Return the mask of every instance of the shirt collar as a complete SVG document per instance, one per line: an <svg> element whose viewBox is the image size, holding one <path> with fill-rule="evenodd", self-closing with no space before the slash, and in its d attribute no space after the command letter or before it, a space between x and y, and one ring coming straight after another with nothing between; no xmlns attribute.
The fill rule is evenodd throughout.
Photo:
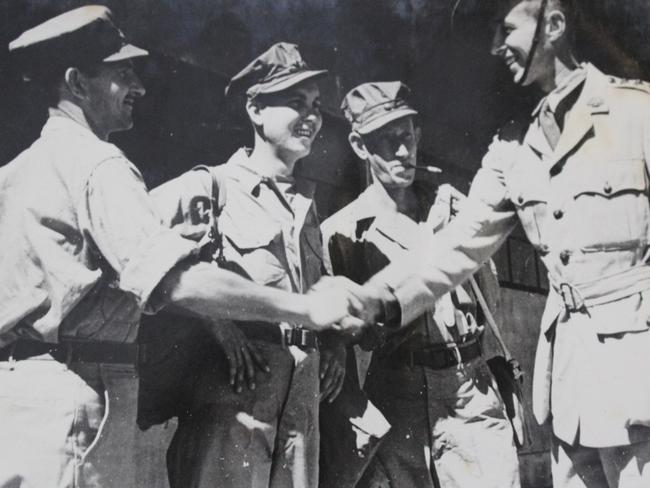
<svg viewBox="0 0 650 488"><path fill-rule="evenodd" d="M71 102L65 100L60 102L58 106L49 108L48 112L49 117L40 134L44 135L52 131L61 130L72 130L81 135L95 139L99 139L91 129L81 108Z"/></svg>
<svg viewBox="0 0 650 488"><path fill-rule="evenodd" d="M288 183L295 186L298 182L294 176L289 176L273 177L263 174L250 163L250 155L252 151L250 148L239 148L228 161L227 164L230 168L230 175L241 184L244 190L250 194L255 193L260 184L265 181L271 181L281 183ZM300 188L301 192L304 189Z"/></svg>
<svg viewBox="0 0 650 488"><path fill-rule="evenodd" d="M552 112L555 113L559 104L585 82L587 75L587 65L583 63L576 69L557 87L546 96L547 97L542 98L532 113L533 117L537 116L543 104L547 101Z"/></svg>
<svg viewBox="0 0 650 488"><path fill-rule="evenodd" d="M392 199L383 185L379 181L375 181L366 189L365 208L369 211L376 215L382 212L388 211L393 212L397 212L397 206L393 199Z"/></svg>
<svg viewBox="0 0 650 488"><path fill-rule="evenodd" d="M363 193L359 198L361 205L357 217L360 219L371 217L375 217L385 212L398 213L397 205L380 182L374 181ZM436 192L435 186L429 184L423 181L415 180L413 183L413 187L420 206L420 210L424 213L428 212L433 204Z"/></svg>
<svg viewBox="0 0 650 488"><path fill-rule="evenodd" d="M266 176L260 174L257 170L250 165L249 156L252 150L248 148L239 148L231 157L226 164L230 169L230 174L232 178L239 182L247 193L253 193Z"/></svg>

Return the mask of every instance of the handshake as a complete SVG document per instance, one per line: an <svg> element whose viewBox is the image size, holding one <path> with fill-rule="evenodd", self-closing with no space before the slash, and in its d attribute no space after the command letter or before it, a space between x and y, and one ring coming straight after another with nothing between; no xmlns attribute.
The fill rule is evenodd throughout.
<svg viewBox="0 0 650 488"><path fill-rule="evenodd" d="M330 328L353 334L367 325L385 321L387 302L394 302L395 298L388 289L367 283L362 286L355 283L347 278L340 276L331 277L326 275L314 285L304 297L307 301L308 319L304 326L313 330L322 330Z"/></svg>
<svg viewBox="0 0 650 488"><path fill-rule="evenodd" d="M333 277L325 276L304 295L294 295L292 298L297 314L295 318L303 327L316 331L331 329L353 336L360 332L364 326L383 321L385 316L385 304L394 299L392 293L370 283L361 286L344 277ZM212 330L216 340L223 350L229 365L229 381L235 392L240 393L246 385L253 391L256 386L256 371L270 372L270 367L263 355L254 344L250 343L242 331L230 321L216 321ZM325 386L323 395L332 399L337 395L342 383L343 375L339 374L334 382L327 374L337 369L325 367L322 376ZM344 360L338 372L344 371ZM329 361L323 361L321 365L326 365Z"/></svg>

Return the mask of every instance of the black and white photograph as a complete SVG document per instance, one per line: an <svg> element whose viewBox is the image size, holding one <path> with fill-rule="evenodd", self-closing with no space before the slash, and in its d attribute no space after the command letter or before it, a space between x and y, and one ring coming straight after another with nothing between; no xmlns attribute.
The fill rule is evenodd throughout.
<svg viewBox="0 0 650 488"><path fill-rule="evenodd" d="M0 488L650 488L650 2L635 0L0 0Z"/></svg>

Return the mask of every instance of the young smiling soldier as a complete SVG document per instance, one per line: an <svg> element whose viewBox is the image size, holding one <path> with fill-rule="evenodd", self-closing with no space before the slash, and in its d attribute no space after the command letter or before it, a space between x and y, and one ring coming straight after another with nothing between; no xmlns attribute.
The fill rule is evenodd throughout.
<svg viewBox="0 0 650 488"><path fill-rule="evenodd" d="M196 262L197 244L164 226L137 170L117 147L106 141L111 133L131 128L133 103L146 92L134 71L131 59L148 53L126 42L105 6L86 6L59 15L23 33L8 47L33 81L50 93L49 118L36 142L0 171L0 410L0 486L40 488L105 487L124 488L149 486L135 450L139 350L134 344L142 311L154 311L170 305L183 314L204 317L206 328L218 338L223 326L214 319L229 317L247 320L292 320L317 328L326 327L348 315L349 300L329 289L326 296L303 296L263 287L212 264Z"/></svg>
<svg viewBox="0 0 650 488"><path fill-rule="evenodd" d="M472 292L459 287L437 299L434 307L412 320L403 329L372 338L368 335L361 339L361 348L373 351L368 373L360 378L371 402L376 405L391 425L362 479L356 486L360 488L375 488L382 486L422 488L447 487L519 488L518 463L513 434L494 380L482 355L476 302ZM356 282L363 283L386 265L419 246L447 223L452 203L441 193L454 193L450 187L440 190L439 199L434 203L438 189L435 185L416 179L417 148L420 134L408 87L399 81L365 83L351 90L344 99L341 109L351 125L349 141L356 155L368 165L373 182L357 199L325 221L322 227L328 263L333 274L346 276ZM496 281L487 268L481 274L483 287L492 285L490 296L496 296ZM322 436L327 439L328 420L324 419ZM333 450L338 441L332 437ZM348 371L349 378L357 371Z"/></svg>
<svg viewBox="0 0 650 488"><path fill-rule="evenodd" d="M551 288L542 320L533 379L533 408L538 421L552 427L552 473L555 488L638 488L650 486L650 386L646 378L650 365L650 275L648 237L650 217L648 165L650 158L650 90L646 83L607 76L590 64L577 62L573 47L575 4L568 0L520 0L507 2L493 50L506 64L518 84L538 87L545 96L526 121L507 126L490 146L460 215L427 246L428 252L413 253L372 279L366 290L384 298L383 309L395 316L399 303L404 324L462 280L494 252L520 220L528 238L547 266ZM379 303L367 300L368 311Z"/></svg>
<svg viewBox="0 0 650 488"><path fill-rule="evenodd" d="M169 456L170 479L173 487L275 487L316 488L318 480L318 397L334 395L343 379L343 366L328 352L320 359L318 337L298 320L271 324L241 322L236 325L264 362L255 366L258 371L247 371L248 388L231 388L223 362L218 360L202 374L195 385L190 415L182 417ZM239 149L224 166L209 169L221 178L227 197L218 222L223 245L222 254L225 265L260 284L298 293L306 293L320 279L322 270L322 241L313 196L314 184L293 175L295 164L309 154L322 124L318 80L327 73L323 70L311 70L303 60L296 45L278 42L232 78L226 90L226 97L240 97L254 134L254 147ZM201 177L206 183L198 192L204 194L211 178L205 173L190 172L154 191L163 216L174 216L180 195L182 202L194 201L193 193L179 195L178 185ZM319 392L319 368L322 364L324 390Z"/></svg>

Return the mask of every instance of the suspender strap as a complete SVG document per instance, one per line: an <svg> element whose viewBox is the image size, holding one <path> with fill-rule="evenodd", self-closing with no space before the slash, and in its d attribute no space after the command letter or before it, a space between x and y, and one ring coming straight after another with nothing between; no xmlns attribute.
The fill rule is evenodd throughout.
<svg viewBox="0 0 650 488"><path fill-rule="evenodd" d="M508 360L512 359L510 352L501 334L500 329L490 310L486 300L474 277L473 276L469 278L469 282L484 315L487 323L498 343L501 350L502 350L504 357Z"/></svg>
<svg viewBox="0 0 650 488"><path fill-rule="evenodd" d="M211 245L207 246L209 249L209 259L214 260L220 265L225 263L225 259L223 255L223 236L219 230L218 225L218 219L225 204L225 188L224 182L221 178L216 167L212 167L205 165L198 165L191 169L194 171L207 171L211 178L211 196L212 224L209 237Z"/></svg>

